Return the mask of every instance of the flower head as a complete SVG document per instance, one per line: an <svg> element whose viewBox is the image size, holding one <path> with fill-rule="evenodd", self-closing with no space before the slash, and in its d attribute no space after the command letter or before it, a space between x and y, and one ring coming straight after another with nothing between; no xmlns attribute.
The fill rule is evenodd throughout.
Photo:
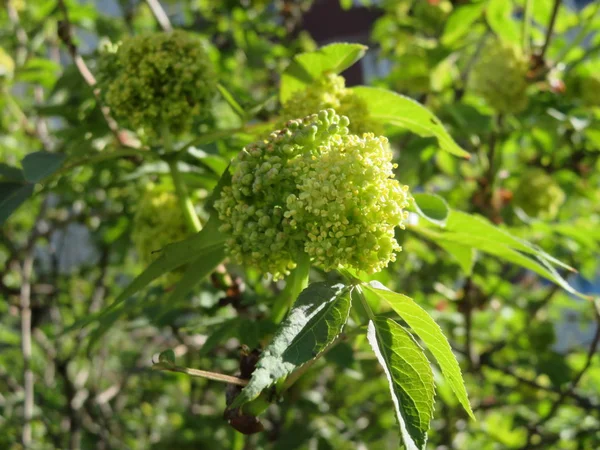
<svg viewBox="0 0 600 450"><path fill-rule="evenodd" d="M170 33L152 33L136 36L125 41L120 45L106 48L101 55L99 62L99 84L105 100L116 118L135 129L143 129L145 134L152 136L160 132L165 127L172 133L177 134L186 131L191 125L194 117L205 117L209 115L211 101L216 89L216 76L211 62L200 42L190 35L182 31L174 31Z"/></svg>
<svg viewBox="0 0 600 450"><path fill-rule="evenodd" d="M362 137L348 133L349 120L329 108L300 120L292 120L282 129L273 133L266 139L250 145L243 149L232 163L232 185L224 188L215 206L223 225L222 230L230 235L227 245L230 252L238 261L278 276L289 273L301 253L306 252L314 264L328 271L341 267L347 267L371 273L378 271L395 259L395 252L402 250L394 238L394 228L402 225L408 213L403 210L408 206L408 189L393 178L392 155L386 138L365 133Z"/></svg>
<svg viewBox="0 0 600 450"><path fill-rule="evenodd" d="M137 206L137 210L134 217L132 238L139 257L146 266L156 259L158 252L168 244L179 241L187 237L189 233L186 224L184 215L179 205L176 195L164 187L150 185L144 193Z"/></svg>
<svg viewBox="0 0 600 450"><path fill-rule="evenodd" d="M540 169L534 169L523 174L521 181L514 193L514 199L515 205L522 209L525 213L531 217L550 220L556 217L560 208L565 200L565 193L549 174Z"/></svg>
<svg viewBox="0 0 600 450"><path fill-rule="evenodd" d="M372 132L379 135L383 130L381 124L370 117L365 101L359 97L351 90L346 88L344 78L334 74L325 74L302 91L296 92L283 106L282 116L288 120L302 118L325 109L333 109L340 115L347 116L350 120L349 128L351 132L360 135L366 132Z"/></svg>
<svg viewBox="0 0 600 450"><path fill-rule="evenodd" d="M528 64L527 59L516 47L496 41L485 46L482 51L481 56L474 67L471 75L470 82L472 89L484 98L489 105L500 113L516 113L525 109L528 102L526 91L528 84L527 80Z"/></svg>

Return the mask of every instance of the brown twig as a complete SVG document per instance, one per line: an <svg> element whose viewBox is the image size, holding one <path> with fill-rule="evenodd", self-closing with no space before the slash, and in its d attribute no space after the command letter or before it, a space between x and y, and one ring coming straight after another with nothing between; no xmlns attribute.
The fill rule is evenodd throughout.
<svg viewBox="0 0 600 450"><path fill-rule="evenodd" d="M66 47L72 59L83 79L92 89L95 97L100 103L100 92L96 85L96 79L79 53L78 49L73 40L73 27L69 17L68 9L63 0L58 0L57 4L59 9L63 12L64 20L58 22L58 35L60 39ZM100 107L104 118L109 128L121 146L126 147L136 148L137 146L129 140L124 132L120 130L118 125L114 118L111 116L109 108L101 105Z"/></svg>
<svg viewBox="0 0 600 450"><path fill-rule="evenodd" d="M558 13L562 0L555 0L552 11L551 15L550 22L546 31L545 39L544 44L541 50L539 55L539 59L543 61L551 40Z"/></svg>

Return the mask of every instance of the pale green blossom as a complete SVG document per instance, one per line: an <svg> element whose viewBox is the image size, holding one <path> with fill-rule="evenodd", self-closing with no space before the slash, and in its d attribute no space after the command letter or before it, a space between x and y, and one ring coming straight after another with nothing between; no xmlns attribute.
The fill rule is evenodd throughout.
<svg viewBox="0 0 600 450"><path fill-rule="evenodd" d="M174 31L170 33L149 33L129 38L119 45L106 47L100 56L98 81L104 100L118 120L133 129L142 131L149 136L155 136L165 130L177 134L188 130L194 119L204 118L210 115L211 102L216 89L216 75L212 64L201 43L191 35L182 31Z"/></svg>
<svg viewBox="0 0 600 450"><path fill-rule="evenodd" d="M392 157L386 138L367 133L362 136L349 134L349 120L329 108L300 120L292 120L282 129L273 133L267 138L245 147L231 163L232 183L223 189L215 207L223 224L220 230L231 235L226 245L234 258L241 263L278 276L289 273L302 253L306 253L315 265L327 271L343 267L352 268L369 273L377 272L395 260L395 252L402 250L394 238L394 227L402 226L407 216L408 188L394 179Z"/></svg>
<svg viewBox="0 0 600 450"><path fill-rule="evenodd" d="M541 169L532 169L523 174L520 182L514 193L514 203L531 217L550 220L556 217L562 205L566 199L565 193L551 176Z"/></svg>
<svg viewBox="0 0 600 450"><path fill-rule="evenodd" d="M528 103L528 99L526 91L528 86L527 74L528 70L528 64L527 59L518 47L495 40L487 44L483 49L480 57L474 67L470 79L470 85L474 92L483 97L490 106L500 113L516 113L525 109Z"/></svg>

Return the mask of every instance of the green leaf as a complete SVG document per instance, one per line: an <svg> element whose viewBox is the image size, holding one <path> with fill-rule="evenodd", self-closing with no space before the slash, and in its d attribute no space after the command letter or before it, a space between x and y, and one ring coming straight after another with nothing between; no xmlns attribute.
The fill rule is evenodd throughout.
<svg viewBox="0 0 600 450"><path fill-rule="evenodd" d="M280 100L283 104L290 98L293 92L301 90L325 73L340 73L352 65L361 58L363 57L367 49L365 45L346 43L334 43L322 47L315 51L311 52L307 52L296 55L288 67L282 75L280 89Z"/></svg>
<svg viewBox="0 0 600 450"><path fill-rule="evenodd" d="M219 83L217 87L219 91L225 100L236 114L243 120L247 120L247 115L243 108L239 104L232 95L224 86Z"/></svg>
<svg viewBox="0 0 600 450"><path fill-rule="evenodd" d="M490 27L495 33L499 37L503 40L509 42L518 43L520 39L520 32L516 22L513 19L513 10L514 6L511 0L489 0L486 9L485 17Z"/></svg>
<svg viewBox="0 0 600 450"><path fill-rule="evenodd" d="M470 405L459 365L446 338L441 329L429 315L428 313L407 296L390 291L375 281L365 286L367 291L374 294L387 302L392 308L422 340L438 362L443 374L460 402L469 415L474 418Z"/></svg>
<svg viewBox="0 0 600 450"><path fill-rule="evenodd" d="M222 242L221 245L208 248L202 252L202 256L188 264L182 278L177 284L174 290L167 298L165 302L173 306L190 292L214 270L225 258L225 247ZM111 309L113 304L98 316L99 326L91 335L88 344L88 351L92 349L98 341L112 326L118 319L138 306L138 302L131 301L120 304L116 309ZM157 323L162 317L162 314L154 319Z"/></svg>
<svg viewBox="0 0 600 450"><path fill-rule="evenodd" d="M365 100L369 114L373 118L387 124L404 128L420 136L437 138L439 144L442 149L454 155L470 159L470 155L455 142L437 117L421 104L409 98L385 89L365 86L359 86L350 89L356 94Z"/></svg>
<svg viewBox="0 0 600 450"><path fill-rule="evenodd" d="M472 28L473 23L481 17L485 3L481 1L480 3L468 4L458 7L450 16L447 21L441 38L442 44L447 46L452 44L469 32Z"/></svg>
<svg viewBox="0 0 600 450"><path fill-rule="evenodd" d="M516 249L495 240L492 236L482 235L475 235L472 231L459 233L451 232L439 232L429 229L410 226L410 229L437 243L446 242L467 246L498 257L512 263L528 269L549 280L555 283L570 293L582 298L590 298L576 291L556 270L547 259L540 254L537 255L529 248L527 253L535 255L532 257Z"/></svg>
<svg viewBox="0 0 600 450"><path fill-rule="evenodd" d="M22 170L16 167L11 166L4 163L0 163L0 177L5 181L11 181L21 183L23 183L25 180Z"/></svg>
<svg viewBox="0 0 600 450"><path fill-rule="evenodd" d="M391 319L376 318L375 321L369 320L367 338L379 362L383 368L388 380L390 391L395 408L396 416L400 426L402 440L407 450L417 450L425 448L429 426L433 414L434 404L434 382L432 370L422 348L417 343L409 332Z"/></svg>
<svg viewBox="0 0 600 450"><path fill-rule="evenodd" d="M496 226L482 216L474 215L459 211L451 210L445 229L451 231L463 234L474 235L482 237L507 246L514 249L543 259L550 263L576 273L576 270L570 266L553 257L537 246L522 239L515 237L508 232Z"/></svg>
<svg viewBox="0 0 600 450"><path fill-rule="evenodd" d="M2 225L15 210L33 194L34 186L31 184L26 184L11 182L0 182L0 225Z"/></svg>
<svg viewBox="0 0 600 450"><path fill-rule="evenodd" d="M199 258L188 264L181 279L177 284L172 292L167 298L166 303L173 305L182 299L198 285L202 281L224 260L226 255L225 246L221 245L211 250L206 252Z"/></svg>
<svg viewBox="0 0 600 450"><path fill-rule="evenodd" d="M473 275L472 274L473 267L475 262L476 252L474 248L452 242L444 241L437 241L436 244L443 248L447 252L456 260L461 268L467 276Z"/></svg>
<svg viewBox="0 0 600 450"><path fill-rule="evenodd" d="M425 193L415 193L413 195L414 203L417 213L427 220L437 225L444 226L449 214L449 207L445 200L439 196Z"/></svg>
<svg viewBox="0 0 600 450"><path fill-rule="evenodd" d="M238 408L258 397L262 391L288 376L293 370L318 356L340 333L347 320L351 304L348 287L342 284L330 284L322 282L312 284L300 294L286 319L282 322L270 344L263 352L257 364L249 383L235 399L230 408Z"/></svg>
<svg viewBox="0 0 600 450"><path fill-rule="evenodd" d="M65 333L84 327L90 324L107 318L107 321L119 316L122 311L122 303L143 289L153 281L164 274L193 261L198 261L200 257L206 257L208 262L212 259L206 256L223 248L226 237L218 230L220 222L212 215L208 222L201 231L184 240L167 245L161 252L160 256L153 262L125 288L112 304L103 310L77 321L65 329ZM113 314L115 311L120 314Z"/></svg>
<svg viewBox="0 0 600 450"><path fill-rule="evenodd" d="M21 163L23 168L24 176L27 182L36 183L40 181L44 178L52 174L60 168L65 158L65 154L52 153L43 151L39 151L28 154L24 157Z"/></svg>

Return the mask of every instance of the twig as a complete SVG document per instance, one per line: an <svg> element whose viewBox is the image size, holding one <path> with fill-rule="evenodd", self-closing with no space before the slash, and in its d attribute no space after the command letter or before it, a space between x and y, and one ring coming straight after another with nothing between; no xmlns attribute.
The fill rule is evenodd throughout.
<svg viewBox="0 0 600 450"><path fill-rule="evenodd" d="M95 97L100 103L100 93L99 89L95 88L96 84L96 79L81 56L76 46L73 41L73 27L69 18L68 9L63 0L58 0L57 4L59 9L63 12L64 20L58 22L58 35L60 39L65 45L73 61L84 80L92 89ZM120 129L115 119L111 116L109 108L101 105L100 108L106 123L113 134L121 146L135 148L138 147L132 143Z"/></svg>
<svg viewBox="0 0 600 450"><path fill-rule="evenodd" d="M552 11L551 15L550 22L546 31L545 39L544 44L540 52L539 59L543 61L551 40L558 13L562 0L555 0Z"/></svg>
<svg viewBox="0 0 600 450"><path fill-rule="evenodd" d="M167 366L160 363L153 366L153 370L160 370L183 373L190 376L203 378L241 386L246 386L250 380L247 380L232 376L218 373L195 369L171 365Z"/></svg>
<svg viewBox="0 0 600 450"><path fill-rule="evenodd" d="M152 13L161 27L165 32L169 32L173 31L172 25L168 16L158 0L146 0L146 2L150 8Z"/></svg>

